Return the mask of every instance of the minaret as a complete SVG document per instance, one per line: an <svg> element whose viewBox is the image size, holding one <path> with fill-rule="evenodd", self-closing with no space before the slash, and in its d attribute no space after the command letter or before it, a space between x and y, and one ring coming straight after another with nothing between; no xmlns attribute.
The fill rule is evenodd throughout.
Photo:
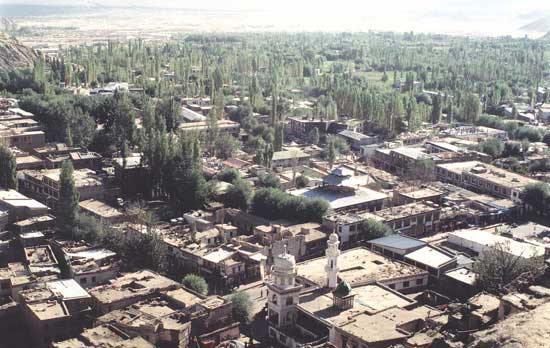
<svg viewBox="0 0 550 348"><path fill-rule="evenodd" d="M268 310L268 325L276 329L284 327L291 326L295 323L297 312L295 305L299 303L299 296L302 286L294 281L297 274L295 257L288 253L286 245L283 253L276 256L272 271L272 280L267 284L268 292L267 296Z"/></svg>
<svg viewBox="0 0 550 348"><path fill-rule="evenodd" d="M339 245L340 244L337 233L333 232L329 237L327 244L328 246L326 250L327 264L325 267L325 270L327 274L327 282L326 286L333 290L337 287L338 267L337 261L340 254Z"/></svg>

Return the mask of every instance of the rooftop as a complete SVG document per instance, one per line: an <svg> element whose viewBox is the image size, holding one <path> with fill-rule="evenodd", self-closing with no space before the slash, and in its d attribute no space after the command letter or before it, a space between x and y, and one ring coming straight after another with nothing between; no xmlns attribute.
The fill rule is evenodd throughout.
<svg viewBox="0 0 550 348"><path fill-rule="evenodd" d="M302 196L310 198L320 198L328 201L332 209L339 209L385 199L388 197L386 194L366 188L360 188L352 192L337 192L330 190L323 189L321 186L316 188L306 188L298 190L289 191L292 195L298 196Z"/></svg>
<svg viewBox="0 0 550 348"><path fill-rule="evenodd" d="M388 281L399 278L423 274L426 272L415 267L398 261L388 259L363 247L343 251L338 260L340 272L338 273L339 278L348 282L353 287L375 281ZM307 279L307 280L320 286L324 286L326 279L326 274L324 270L326 263L326 257L316 258L297 264L297 270L298 276Z"/></svg>
<svg viewBox="0 0 550 348"><path fill-rule="evenodd" d="M109 205L104 202L94 199L88 199L90 200L81 201L79 204L80 208L88 211L92 213L100 216L103 218L113 218L123 216L123 213L117 209Z"/></svg>
<svg viewBox="0 0 550 348"><path fill-rule="evenodd" d="M33 199L27 197L15 190L10 189L8 190L0 189L0 204L2 204L12 208L23 208L23 207L35 210L48 210L48 207L41 203Z"/></svg>
<svg viewBox="0 0 550 348"><path fill-rule="evenodd" d="M365 215L372 218L383 221L391 221L431 212L439 209L438 205L428 202L414 202L412 203L403 205L391 207L371 213L366 213Z"/></svg>
<svg viewBox="0 0 550 348"><path fill-rule="evenodd" d="M439 268L445 265L456 261L456 257L448 253L428 245L406 255L405 254L405 258L411 261L426 265L433 268Z"/></svg>
<svg viewBox="0 0 550 348"><path fill-rule="evenodd" d="M423 241L410 237L398 234L393 234L391 235L375 239L369 241L370 244L386 247L398 249L415 249L420 248L426 245L427 243Z"/></svg>
<svg viewBox="0 0 550 348"><path fill-rule="evenodd" d="M494 234L483 230L474 229L462 230L449 233L448 243L462 243L465 241L467 244L463 246L467 247L469 243L474 243L485 247L489 247L501 244L513 255L528 258L545 255L545 248L541 246L519 241L506 237Z"/></svg>
<svg viewBox="0 0 550 348"><path fill-rule="evenodd" d="M314 316L320 320L328 322L332 325L340 325L345 322L349 321L349 317L357 315L361 313L373 313L393 307L405 307L415 303L415 301L397 292L377 284L370 284L353 288L354 298L354 304L351 309L343 310L334 307L333 302L333 294L325 289L306 294L301 296L298 308Z"/></svg>

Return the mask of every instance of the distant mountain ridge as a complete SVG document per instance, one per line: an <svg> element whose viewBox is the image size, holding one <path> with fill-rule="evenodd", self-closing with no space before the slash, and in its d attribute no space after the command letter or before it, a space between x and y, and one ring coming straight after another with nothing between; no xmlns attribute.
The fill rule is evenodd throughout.
<svg viewBox="0 0 550 348"><path fill-rule="evenodd" d="M547 16L536 20L521 27L520 30L530 32L550 32L550 16Z"/></svg>
<svg viewBox="0 0 550 348"><path fill-rule="evenodd" d="M0 70L7 70L19 68L33 67L38 56L32 48L22 45L17 39L7 37L0 33Z"/></svg>

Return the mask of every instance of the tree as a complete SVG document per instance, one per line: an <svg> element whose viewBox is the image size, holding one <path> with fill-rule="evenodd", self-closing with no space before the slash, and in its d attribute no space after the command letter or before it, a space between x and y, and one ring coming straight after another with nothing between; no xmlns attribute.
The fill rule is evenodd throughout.
<svg viewBox="0 0 550 348"><path fill-rule="evenodd" d="M427 181L434 179L434 173L435 165L434 161L430 158L420 158L410 164L407 168L407 172L406 173L408 177L414 180L418 180Z"/></svg>
<svg viewBox="0 0 550 348"><path fill-rule="evenodd" d="M208 293L208 285L204 278L200 276L193 274L188 274L182 279L182 284L186 287L198 293L203 295L207 295Z"/></svg>
<svg viewBox="0 0 550 348"><path fill-rule="evenodd" d="M333 166L337 155L335 145L333 141L329 141L327 153L327 159L329 166L329 167L331 170Z"/></svg>
<svg viewBox="0 0 550 348"><path fill-rule="evenodd" d="M294 196L278 189L270 188L261 188L254 193L251 206L254 214L274 220L277 219L285 219L297 222L318 221L322 221L322 217L329 211L330 207L327 201L322 199L313 199L300 196Z"/></svg>
<svg viewBox="0 0 550 348"><path fill-rule="evenodd" d="M437 94L432 100L433 104L432 103L431 120L433 124L435 124L439 123L441 119L442 110L442 106L441 95Z"/></svg>
<svg viewBox="0 0 550 348"><path fill-rule="evenodd" d="M239 172L236 169L228 167L223 168L220 172L216 174L216 179L220 181L223 181L228 183L232 183L238 180L240 180L241 176Z"/></svg>
<svg viewBox="0 0 550 348"><path fill-rule="evenodd" d="M500 139L496 138L490 138L485 141L481 144L481 149L485 154L489 155L494 159L495 159L501 156L503 152L504 148L504 144L503 143Z"/></svg>
<svg viewBox="0 0 550 348"><path fill-rule="evenodd" d="M225 159L231 158L234 154L239 148L241 143L233 136L229 134L224 134L216 140L215 145L215 152L218 158Z"/></svg>
<svg viewBox="0 0 550 348"><path fill-rule="evenodd" d="M476 122L478 118L480 113L481 107L480 101L478 96L473 94L468 94L465 100L463 111L463 117L465 122L474 123Z"/></svg>
<svg viewBox="0 0 550 348"><path fill-rule="evenodd" d="M369 240L378 238L390 235L395 233L390 227L379 221L371 218L369 218L362 224L361 228L363 237L365 240Z"/></svg>
<svg viewBox="0 0 550 348"><path fill-rule="evenodd" d="M530 184L526 186L523 193L524 197L524 202L532 208L533 208L536 213L544 215L550 215L550 184L544 183L536 183Z"/></svg>
<svg viewBox="0 0 550 348"><path fill-rule="evenodd" d="M502 156L505 157L520 157L522 153L522 147L520 142L514 141L506 141L508 142L504 143L504 147L502 152Z"/></svg>
<svg viewBox="0 0 550 348"><path fill-rule="evenodd" d="M7 145L0 141L0 188L11 189L17 189L17 174L16 169L17 165L15 157L12 152Z"/></svg>
<svg viewBox="0 0 550 348"><path fill-rule="evenodd" d="M279 189L281 186L280 180L278 176L272 173L265 173L267 174L260 175L258 178L257 186L259 187L270 188L275 188Z"/></svg>
<svg viewBox="0 0 550 348"><path fill-rule="evenodd" d="M478 274L477 285L482 289L492 293L499 294L503 293L503 287L509 284L522 275L528 275L532 280L540 275L544 265L544 260L541 256L527 255L516 255L510 251L510 245L505 243L497 243L483 252L474 265L474 271Z"/></svg>
<svg viewBox="0 0 550 348"><path fill-rule="evenodd" d="M63 162L60 174L59 183L59 197L57 201L56 214L56 221L58 229L62 235L68 237L73 235L73 230L76 225L76 220L78 213L79 194L76 187L73 175L74 169L71 161L67 160Z"/></svg>
<svg viewBox="0 0 550 348"><path fill-rule="evenodd" d="M550 146L550 132L549 132L544 135L542 140L546 145Z"/></svg>
<svg viewBox="0 0 550 348"><path fill-rule="evenodd" d="M537 128L530 126L525 126L521 127L517 130L516 135L517 139L522 140L526 139L527 140L531 142L540 142L542 138L541 134Z"/></svg>
<svg viewBox="0 0 550 348"><path fill-rule="evenodd" d="M249 323L251 316L251 310L253 306L252 300L249 294L241 291L233 294L229 297L232 302L232 309L233 319L243 324Z"/></svg>
<svg viewBox="0 0 550 348"><path fill-rule="evenodd" d="M239 179L235 181L234 180L233 184L224 195L223 200L224 204L228 207L235 208L246 211L249 207L252 194L252 189L249 183L241 179Z"/></svg>
<svg viewBox="0 0 550 348"><path fill-rule="evenodd" d="M318 128L316 127L314 127L309 133L307 139L310 144L314 145L318 145L320 137Z"/></svg>

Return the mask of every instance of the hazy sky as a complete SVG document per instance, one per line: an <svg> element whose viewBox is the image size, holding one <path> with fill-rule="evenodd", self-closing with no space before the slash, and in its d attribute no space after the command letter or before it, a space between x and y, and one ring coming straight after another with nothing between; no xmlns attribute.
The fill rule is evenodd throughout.
<svg viewBox="0 0 550 348"><path fill-rule="evenodd" d="M103 6L130 6L216 10L235 10L240 17L233 19L249 24L271 26L285 30L320 30L331 31L348 30L352 31L375 30L434 32L458 34L505 35L524 36L524 32L518 30L521 26L550 14L550 0L198 0L109 0L0 0L0 17L2 13L2 4L76 5ZM263 12L249 12L259 10Z"/></svg>
<svg viewBox="0 0 550 348"><path fill-rule="evenodd" d="M0 0L0 4L7 3L53 5L65 4L69 5L80 4L107 4L111 6L121 5L126 6L138 5L143 6L154 6L188 8L252 10L265 10L281 12L290 11L308 12L312 13L347 12L353 15L361 13L368 14L376 13L389 15L394 14L420 13L431 12L452 13L458 15L503 14L508 14L512 13L517 15L526 14L536 11L550 11L550 1L540 0L398 0L278 0L274 1L256 0L171 0L113 0L106 2L99 0L48 0L44 1L34 0Z"/></svg>

